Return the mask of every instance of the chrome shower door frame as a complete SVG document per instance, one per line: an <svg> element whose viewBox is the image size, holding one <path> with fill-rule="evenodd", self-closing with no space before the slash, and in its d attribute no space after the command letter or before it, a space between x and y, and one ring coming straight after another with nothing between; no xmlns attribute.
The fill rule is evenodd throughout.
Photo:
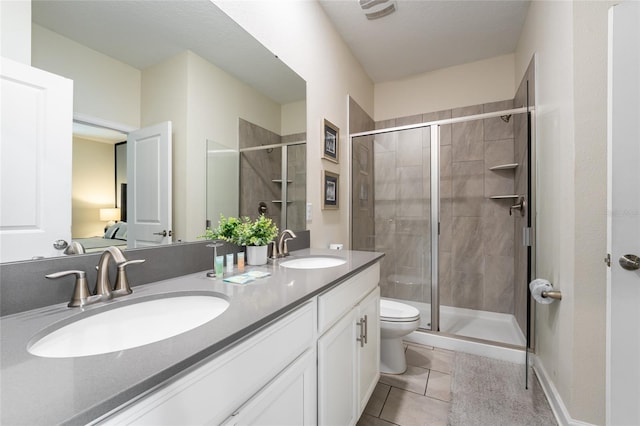
<svg viewBox="0 0 640 426"><path fill-rule="evenodd" d="M431 237L430 241L431 251L431 326L430 330L434 332L440 332L439 269L440 204L440 127L444 125L460 123L510 115L531 113L530 129L532 141L535 141L534 137L533 122L534 116L532 107L521 107L512 109L420 123L394 127L350 134L351 141L356 137L366 136L420 128L430 127L431 137L430 148L431 160L430 158L431 204ZM531 235L533 240L535 233L535 190L533 189L529 200L531 220ZM535 269L535 250L533 250L530 259L530 268ZM531 178L535 179L535 162L530 168ZM531 143L529 156L535 153L535 143ZM535 189L535 180L530 183Z"/></svg>

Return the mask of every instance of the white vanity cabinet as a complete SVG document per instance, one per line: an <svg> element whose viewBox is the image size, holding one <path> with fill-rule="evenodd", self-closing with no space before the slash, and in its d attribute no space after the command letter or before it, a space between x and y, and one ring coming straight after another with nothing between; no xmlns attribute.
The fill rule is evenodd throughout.
<svg viewBox="0 0 640 426"><path fill-rule="evenodd" d="M108 418L101 424L112 425L152 425L156 426L186 424L192 425L249 424L293 424L298 425L315 424L316 415L315 340L315 306L314 299L247 339L181 377L172 381Z"/></svg>
<svg viewBox="0 0 640 426"><path fill-rule="evenodd" d="M337 287L318 297L318 325L319 329L318 350L318 425L354 425L363 411L379 378L379 304L380 294L378 285L379 279L379 265L376 264Z"/></svg>
<svg viewBox="0 0 640 426"><path fill-rule="evenodd" d="M152 425L156 426L185 424L194 425L260 425L297 426L318 424L323 426L354 425L364 409L379 378L379 265L377 263L307 302L241 342L195 366L179 378L171 380L98 423L108 425Z"/></svg>

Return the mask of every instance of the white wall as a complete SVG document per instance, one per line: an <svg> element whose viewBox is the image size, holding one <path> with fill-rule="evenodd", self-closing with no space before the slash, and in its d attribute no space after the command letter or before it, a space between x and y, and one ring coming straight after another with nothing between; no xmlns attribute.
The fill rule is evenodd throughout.
<svg viewBox="0 0 640 426"><path fill-rule="evenodd" d="M32 26L32 66L69 78L74 81L74 114L78 113L134 128L140 127L140 108L141 74L139 70L71 40L36 24Z"/></svg>
<svg viewBox="0 0 640 426"><path fill-rule="evenodd" d="M239 117L279 134L281 130L281 106L253 89L245 83L226 73L216 66L189 52L188 71L188 143L185 162L183 165L188 189L186 235L187 240L193 240L204 232L206 208L206 139L212 140L236 149L239 145ZM236 190L231 182L222 182L230 192ZM176 203L176 209L183 207Z"/></svg>
<svg viewBox="0 0 640 426"><path fill-rule="evenodd" d="M536 320L536 347L537 357L560 396L571 418L595 424L605 424L605 267L602 260L606 253L606 115L607 9L614 2L556 2L534 1L531 5L524 30L516 52L516 82L521 78L532 56L536 54L536 132L538 181L537 244L537 276L550 280L563 294L563 301L545 306L537 305Z"/></svg>
<svg viewBox="0 0 640 426"><path fill-rule="evenodd" d="M349 211L348 206L349 194L347 184L349 158L347 154L347 124L348 94L352 97L373 117L373 84L330 23L320 5L314 1L279 0L263 1L250 0L241 2L233 1L214 1L218 6L303 78L307 84L307 201L312 203L312 221L306 224L311 233L311 246L316 247L326 247L329 242L349 243ZM321 211L321 169L340 173L342 180L341 192L339 200L341 207L338 211ZM321 160L321 131L324 117L340 128L340 165Z"/></svg>
<svg viewBox="0 0 640 426"><path fill-rule="evenodd" d="M454 108L499 101L513 98L516 85L514 78L514 54L509 54L484 60L441 69L399 80L375 84L375 120L377 121Z"/></svg>
<svg viewBox="0 0 640 426"><path fill-rule="evenodd" d="M9 1L5 0L0 2L0 56L9 58L22 63L29 65L31 64L31 1Z"/></svg>
<svg viewBox="0 0 640 426"><path fill-rule="evenodd" d="M144 70L142 92L142 126L169 120L173 122L173 206L174 238L191 242L204 233L206 216L206 141L211 140L233 149L238 147L238 124L241 117L279 134L281 123L281 106L192 52L186 51L168 60ZM235 191L234 185L229 185L226 190Z"/></svg>
<svg viewBox="0 0 640 426"><path fill-rule="evenodd" d="M187 82L188 78L187 65L187 52L183 52L175 56L142 71L141 108L142 106L141 128L165 121L172 121L172 190L173 210L172 214L173 226L173 240L186 240L186 233L188 189L185 170L187 146L187 104Z"/></svg>

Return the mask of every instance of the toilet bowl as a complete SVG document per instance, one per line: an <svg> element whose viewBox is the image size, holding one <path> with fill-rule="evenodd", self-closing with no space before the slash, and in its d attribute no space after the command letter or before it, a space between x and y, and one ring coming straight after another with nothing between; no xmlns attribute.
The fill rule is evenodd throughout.
<svg viewBox="0 0 640 426"><path fill-rule="evenodd" d="M398 302L386 299L380 299L380 372L390 374L400 374L405 373L407 366L403 342L403 338L418 328L420 320L420 313L418 309L412 306Z"/></svg>

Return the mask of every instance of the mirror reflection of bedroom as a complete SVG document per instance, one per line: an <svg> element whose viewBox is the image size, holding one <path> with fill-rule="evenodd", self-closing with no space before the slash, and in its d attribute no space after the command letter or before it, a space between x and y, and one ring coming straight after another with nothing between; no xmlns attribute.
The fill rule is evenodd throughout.
<svg viewBox="0 0 640 426"><path fill-rule="evenodd" d="M80 249L76 244L74 249L88 253L100 251L109 246L118 246L124 250L127 245L126 204L127 163L126 156L126 134L113 130L94 126L74 121L73 126L72 187L72 240L82 245Z"/></svg>

